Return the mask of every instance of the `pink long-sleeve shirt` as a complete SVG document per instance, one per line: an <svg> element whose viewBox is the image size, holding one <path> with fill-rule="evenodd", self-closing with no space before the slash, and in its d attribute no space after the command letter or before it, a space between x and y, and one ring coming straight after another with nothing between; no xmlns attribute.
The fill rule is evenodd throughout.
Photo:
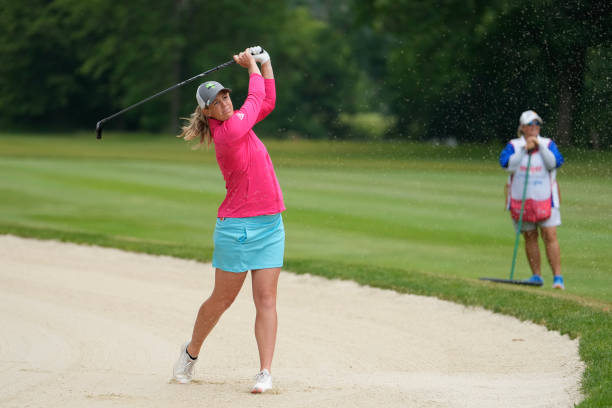
<svg viewBox="0 0 612 408"><path fill-rule="evenodd" d="M250 74L248 95L241 108L225 121L219 121L210 117L209 124L214 143L217 162L225 180L227 193L218 211L218 217L248 217L275 214L285 210L282 192L276 176L272 162L265 146L252 130L254 125L265 118L274 108L276 96L274 79L264 79L260 74Z"/></svg>

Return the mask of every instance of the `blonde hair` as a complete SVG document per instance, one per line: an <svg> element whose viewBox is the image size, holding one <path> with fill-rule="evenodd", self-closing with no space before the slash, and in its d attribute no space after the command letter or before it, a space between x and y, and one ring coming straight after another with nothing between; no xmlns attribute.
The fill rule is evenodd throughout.
<svg viewBox="0 0 612 408"><path fill-rule="evenodd" d="M188 121L187 126L182 126L182 130L180 135L176 136L187 141L190 141L195 139L199 139L199 143L195 147L196 149L202 146L206 142L207 149L213 141L209 125L208 119L199 106L197 106L194 112L190 116L189 118L180 118Z"/></svg>
<svg viewBox="0 0 612 408"><path fill-rule="evenodd" d="M520 123L517 130L517 137L520 138L523 136L522 127L522 126Z"/></svg>

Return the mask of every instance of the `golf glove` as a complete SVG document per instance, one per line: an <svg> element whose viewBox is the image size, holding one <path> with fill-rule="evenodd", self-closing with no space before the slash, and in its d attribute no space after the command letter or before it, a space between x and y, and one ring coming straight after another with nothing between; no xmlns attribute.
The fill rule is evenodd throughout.
<svg viewBox="0 0 612 408"><path fill-rule="evenodd" d="M262 47L258 46L250 47L250 51L254 58L256 62L262 64L269 61L270 60L270 56L269 55Z"/></svg>

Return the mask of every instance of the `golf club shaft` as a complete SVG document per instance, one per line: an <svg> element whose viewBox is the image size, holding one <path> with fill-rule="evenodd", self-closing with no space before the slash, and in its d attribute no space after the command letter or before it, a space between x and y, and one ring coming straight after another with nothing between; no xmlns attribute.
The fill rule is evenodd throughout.
<svg viewBox="0 0 612 408"><path fill-rule="evenodd" d="M510 275L510 280L512 280L515 268L518 247L522 225L523 215L525 205L527 188L530 168L531 156L531 152L528 151L528 159L525 179L524 183L523 194L519 216L518 224L513 255L511 270Z"/></svg>
<svg viewBox="0 0 612 408"><path fill-rule="evenodd" d="M201 73L193 77L179 83L173 86L155 94L140 101L112 115L97 122L96 129L97 135L97 139L101 139L102 128L104 123L134 108L144 103L153 99L170 91L174 89L182 86L196 79L204 76L210 73L233 64L236 62L232 59L216 67Z"/></svg>

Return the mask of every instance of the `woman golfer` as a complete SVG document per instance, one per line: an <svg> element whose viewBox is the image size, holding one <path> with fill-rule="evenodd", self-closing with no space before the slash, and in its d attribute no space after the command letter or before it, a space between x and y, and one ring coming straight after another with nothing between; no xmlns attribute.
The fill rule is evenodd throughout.
<svg viewBox="0 0 612 408"><path fill-rule="evenodd" d="M514 225L517 229L523 197L529 155L531 155L523 215L521 230L525 240L527 258L533 275L528 281L536 283L543 283L540 267L540 251L538 241L538 228L545 244L547 257L553 272L553 288L564 289L564 282L561 272L560 249L555 228L561 224L559 191L556 179L556 169L562 165L564 160L556 145L551 139L540 136L540 131L543 121L536 112L529 110L521 113L517 134L518 138L511 140L500 154L500 165L511 173L508 180L507 209L510 210Z"/></svg>
<svg viewBox="0 0 612 408"><path fill-rule="evenodd" d="M238 64L248 70L249 78L248 95L240 110L234 110L230 96L230 90L215 81L209 81L200 85L196 94L198 106L180 136L187 140L199 139L200 144L214 142L217 162L225 180L227 193L219 209L214 234L213 265L215 269L215 284L211 295L201 306L197 315L191 339L181 347L179 358L174 367L174 378L181 383L188 383L192 380L194 367L203 343L223 313L233 302L242 286L248 271L251 271L253 296L256 309L255 334L260 360L260 368L252 393L263 393L272 387L271 369L277 330L276 296L278 279L283 262L285 233L281 213L285 209L282 193L269 155L264 145L252 130L254 125L265 118L274 109L276 96L272 65L268 53L257 46L233 56ZM256 62L260 63L262 72L257 66Z"/></svg>

